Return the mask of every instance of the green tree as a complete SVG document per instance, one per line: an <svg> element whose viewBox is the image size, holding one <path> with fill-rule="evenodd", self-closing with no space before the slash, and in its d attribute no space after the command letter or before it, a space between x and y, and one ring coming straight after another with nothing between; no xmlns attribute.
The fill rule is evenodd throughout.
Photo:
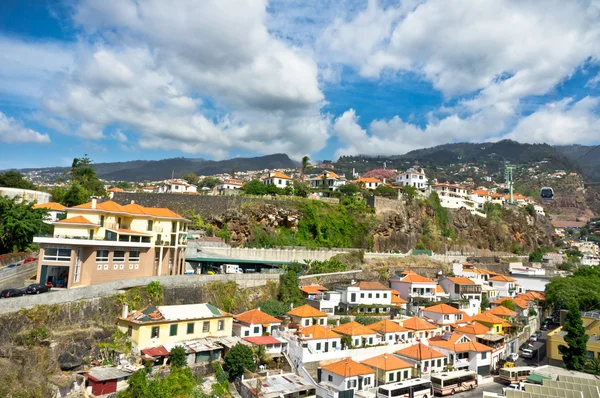
<svg viewBox="0 0 600 398"><path fill-rule="evenodd" d="M305 183L295 180L293 182L293 195L295 196L302 197L306 198L310 193L310 190L309 186Z"/></svg>
<svg viewBox="0 0 600 398"><path fill-rule="evenodd" d="M83 158L75 158L73 161L70 173L72 178L73 183L78 182L86 190L89 192L90 196L105 196L106 192L103 184L98 178L95 171L92 166L93 161L85 154Z"/></svg>
<svg viewBox="0 0 600 398"><path fill-rule="evenodd" d="M187 173L182 176L182 179L193 185L198 185L199 179L198 175L196 173L192 172L188 173Z"/></svg>
<svg viewBox="0 0 600 398"><path fill-rule="evenodd" d="M338 188L338 192L345 196L353 196L357 194L361 191L359 187L356 184L348 182Z"/></svg>
<svg viewBox="0 0 600 398"><path fill-rule="evenodd" d="M568 370L583 371L587 352L587 342L589 337L585 332L581 315L578 305L575 303L571 303L568 308L568 312L566 316L564 329L567 333L564 339L567 345L559 345L559 351L563 358L563 362Z"/></svg>
<svg viewBox="0 0 600 398"><path fill-rule="evenodd" d="M349 349L353 348L353 340L351 336L347 335L343 335L341 339L341 343L344 348Z"/></svg>
<svg viewBox="0 0 600 398"><path fill-rule="evenodd" d="M534 250L534 251L529 254L529 262L542 262L544 254L548 253L550 250L549 248L541 247Z"/></svg>
<svg viewBox="0 0 600 398"><path fill-rule="evenodd" d="M145 369L141 369L132 374L128 381L128 385L127 389L119 393L118 396L120 398L145 398L149 396L148 379L147 375L149 375Z"/></svg>
<svg viewBox="0 0 600 398"><path fill-rule="evenodd" d="M600 358L595 358L593 359L588 361L585 366L585 371L592 374L596 375L600 375Z"/></svg>
<svg viewBox="0 0 600 398"><path fill-rule="evenodd" d="M305 177L305 173L310 169L312 168L311 164L310 163L310 157L308 156L303 156L302 160L301 161L300 171L301 173L301 181L304 181Z"/></svg>
<svg viewBox="0 0 600 398"><path fill-rule="evenodd" d="M199 183L199 187L213 188L218 185L222 183L222 180L218 178L207 176L209 177L204 177Z"/></svg>
<svg viewBox="0 0 600 398"><path fill-rule="evenodd" d="M273 184L269 184L267 185L266 186L266 193L271 195L275 195L280 194L280 188L279 188Z"/></svg>
<svg viewBox="0 0 600 398"><path fill-rule="evenodd" d="M34 202L27 202L17 203L15 198L11 199L4 196L0 196L0 254L22 251L26 250L30 245L35 235L43 232L47 232L48 225L43 222L48 212L46 209L33 209Z"/></svg>
<svg viewBox="0 0 600 398"><path fill-rule="evenodd" d="M278 318L283 316L289 311L290 307L284 303L275 299L271 299L266 301L259 304L260 310L270 315Z"/></svg>
<svg viewBox="0 0 600 398"><path fill-rule="evenodd" d="M115 187L125 190L130 190L133 188L133 184L130 182L125 181L121 181L116 184Z"/></svg>
<svg viewBox="0 0 600 398"><path fill-rule="evenodd" d="M375 196L380 196L388 198L397 198L398 193L395 189L389 186L382 184L381 183L374 191Z"/></svg>
<svg viewBox="0 0 600 398"><path fill-rule="evenodd" d="M302 270L302 266L297 263L292 263L284 267L284 273L280 275L280 279L278 295L278 300L288 306L293 303L295 306L302 305L304 301L299 285L298 275Z"/></svg>
<svg viewBox="0 0 600 398"><path fill-rule="evenodd" d="M11 170L1 173L0 174L0 187L5 187L25 189L35 190L36 186L30 182L25 179L22 173L15 171Z"/></svg>
<svg viewBox="0 0 600 398"><path fill-rule="evenodd" d="M173 347L171 351L170 352L170 359L171 367L174 368L182 368L186 366L186 352L184 347L180 345L176 345L178 346Z"/></svg>
<svg viewBox="0 0 600 398"><path fill-rule="evenodd" d="M490 302L488 297L487 294L482 294L482 296L481 305L480 305L482 310L485 310L489 308L490 306Z"/></svg>
<svg viewBox="0 0 600 398"><path fill-rule="evenodd" d="M418 192L417 188L411 185L406 185L402 186L401 191L408 199L410 201L414 200L417 196Z"/></svg>
<svg viewBox="0 0 600 398"><path fill-rule="evenodd" d="M519 312L520 309L519 308L514 301L510 300L504 300L503 302L502 300L501 306L502 306L512 311Z"/></svg>
<svg viewBox="0 0 600 398"><path fill-rule="evenodd" d="M88 202L90 197L90 192L86 189L78 182L72 182L64 192L62 197L60 203L68 207L72 207Z"/></svg>
<svg viewBox="0 0 600 398"><path fill-rule="evenodd" d="M265 195L267 192L267 186L265 185L259 180L254 179L246 183L242 188L242 189L246 194L251 195Z"/></svg>
<svg viewBox="0 0 600 398"><path fill-rule="evenodd" d="M252 349L250 347L238 343L230 349L228 353L225 355L224 360L225 369L228 371L231 378L235 378L241 376L244 372L244 370L249 370L250 372L254 372L256 368L256 364L254 360Z"/></svg>

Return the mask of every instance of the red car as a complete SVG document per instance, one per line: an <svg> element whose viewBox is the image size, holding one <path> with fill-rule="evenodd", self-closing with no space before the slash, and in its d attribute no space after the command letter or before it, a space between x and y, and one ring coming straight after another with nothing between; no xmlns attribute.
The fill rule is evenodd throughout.
<svg viewBox="0 0 600 398"><path fill-rule="evenodd" d="M25 264L36 261L38 259L31 257L29 257L23 260L23 264Z"/></svg>

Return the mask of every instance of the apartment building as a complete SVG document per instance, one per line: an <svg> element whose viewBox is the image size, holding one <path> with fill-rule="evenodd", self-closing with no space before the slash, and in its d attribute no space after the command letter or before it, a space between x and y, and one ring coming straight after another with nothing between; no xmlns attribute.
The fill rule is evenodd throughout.
<svg viewBox="0 0 600 398"><path fill-rule="evenodd" d="M428 278L419 275L412 271L407 270L394 277L390 278L390 282L391 288L399 292L400 297L411 303L417 298L422 298L431 301L436 301L436 282Z"/></svg>
<svg viewBox="0 0 600 398"><path fill-rule="evenodd" d="M469 303L469 308L464 311L471 316L476 315L479 311L481 305L482 293L482 286L470 279L465 277L444 277L439 281L439 285L449 294L450 299L461 300L467 300Z"/></svg>
<svg viewBox="0 0 600 398"><path fill-rule="evenodd" d="M378 282L371 282L363 281L361 282L352 283L348 286L336 286L334 289L341 292L341 301L340 305L345 308L348 312L355 312L371 314L389 313L392 303L392 289Z"/></svg>
<svg viewBox="0 0 600 398"><path fill-rule="evenodd" d="M37 282L45 284L49 283L58 288L73 288L137 277L168 275L182 275L185 270L185 256L187 241L187 232L189 220L166 208L151 208L132 203L124 206L112 201L102 202L93 199L91 202L65 209L66 218L53 223L54 232L52 237L35 237L34 242L40 244L40 252L37 273Z"/></svg>

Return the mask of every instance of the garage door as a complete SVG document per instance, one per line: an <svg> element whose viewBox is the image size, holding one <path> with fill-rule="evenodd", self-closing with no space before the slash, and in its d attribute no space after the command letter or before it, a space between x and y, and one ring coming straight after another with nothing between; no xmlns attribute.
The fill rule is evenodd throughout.
<svg viewBox="0 0 600 398"><path fill-rule="evenodd" d="M478 375L485 376L489 376L490 374L490 365L485 365L487 366L482 366L478 367L477 371Z"/></svg>

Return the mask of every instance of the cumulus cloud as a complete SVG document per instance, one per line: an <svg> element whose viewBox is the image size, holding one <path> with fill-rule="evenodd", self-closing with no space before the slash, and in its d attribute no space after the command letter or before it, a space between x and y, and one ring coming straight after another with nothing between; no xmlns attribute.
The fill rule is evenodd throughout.
<svg viewBox="0 0 600 398"><path fill-rule="evenodd" d="M51 142L49 136L25 127L21 122L11 117L7 117L4 113L0 112L0 142L11 143L33 143L42 144Z"/></svg>

